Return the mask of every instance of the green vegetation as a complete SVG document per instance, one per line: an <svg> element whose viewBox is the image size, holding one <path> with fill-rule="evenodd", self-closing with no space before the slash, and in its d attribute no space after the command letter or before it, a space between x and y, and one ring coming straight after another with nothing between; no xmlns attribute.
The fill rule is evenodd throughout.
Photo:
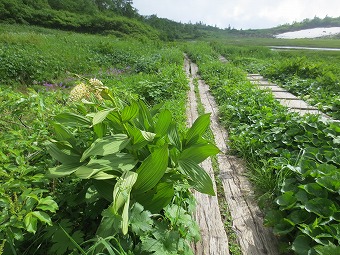
<svg viewBox="0 0 340 255"><path fill-rule="evenodd" d="M0 205L2 213L0 219L1 254L96 254L103 251L112 254L154 254L154 250L161 254L191 254L190 243L199 239L198 227L191 217L196 203L188 189L192 187L207 194L214 194L209 176L197 165L207 157L218 152L217 148L202 137L209 124L209 115L204 115L196 121L191 129L185 130L185 107L187 80L183 70L183 53L179 48L157 42L133 40L118 40L110 36L83 35L37 28L8 25L2 27L1 49L3 61L1 87L1 142L1 176ZM15 27L17 32L8 32Z"/></svg>
<svg viewBox="0 0 340 255"><path fill-rule="evenodd" d="M232 47L219 43L212 44L215 49L230 60L234 64L251 73L259 73L271 80L278 83L289 91L305 100L310 104L316 106L323 112L336 119L340 119L339 111L340 93L340 67L339 62L340 56L340 52L306 51L299 51L295 50L287 51L273 51L268 48L257 46L248 47L244 46Z"/></svg>
<svg viewBox="0 0 340 255"><path fill-rule="evenodd" d="M202 24L182 24L155 16L141 17L134 8L132 1L105 0L101 1L0 0L1 33L0 44L0 187L0 254L192 254L190 244L199 240L199 230L192 217L196 205L190 189L213 195L212 181L198 164L218 152L209 135L209 115L203 115L187 130L185 111L188 80L183 70L183 52L187 53L200 67L200 74L207 82L220 106L221 120L230 133L230 145L232 152L244 158L249 169L249 176L257 190L259 203L266 213L266 223L282 240L282 250L299 254L339 254L339 208L340 128L339 123L325 120L313 115L301 117L282 106L266 91L257 90L246 78L245 72L258 72L298 95L334 118L339 120L340 98L340 56L338 52L272 51L264 45L296 45L324 47L338 47L339 39L297 40L266 39L276 33L321 25L325 26L338 24L338 18L313 19L264 31L239 31L229 28L224 30ZM178 40L203 39L208 40L214 37L214 42L163 42ZM218 61L219 54L225 56L230 62L224 65ZM231 245L233 254L239 254L238 245ZM223 215L230 221L227 211L222 211Z"/></svg>
<svg viewBox="0 0 340 255"><path fill-rule="evenodd" d="M338 202L338 181L337 177L340 165L339 156L339 142L340 128L339 123L324 120L312 115L300 118L297 113L291 113L277 102L270 93L258 89L246 79L244 71L231 63L223 64L216 59L216 53L212 53L207 44L196 44L188 45L186 50L192 59L196 60L199 66L201 76L208 83L215 98L220 106L221 120L229 130L230 145L234 152L245 159L249 170L249 176L257 189L259 202L266 214L266 225L273 227L274 233L282 238L283 251L293 251L297 254L323 254L327 250L334 254L338 253L338 247L340 238L338 230L339 220L337 216L340 210ZM254 53L261 56L266 54L262 51Z"/></svg>

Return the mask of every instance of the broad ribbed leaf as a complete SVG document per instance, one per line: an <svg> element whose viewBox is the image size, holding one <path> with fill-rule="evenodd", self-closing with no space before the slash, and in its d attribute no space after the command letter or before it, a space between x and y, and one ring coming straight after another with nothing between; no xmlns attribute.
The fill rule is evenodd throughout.
<svg viewBox="0 0 340 255"><path fill-rule="evenodd" d="M85 166L81 166L75 171L75 175L80 178L83 179L91 179L89 178L101 180L107 179L111 179L116 177L118 176L109 174L103 172L103 169L98 169L92 168ZM104 169L106 169L105 167Z"/></svg>
<svg viewBox="0 0 340 255"><path fill-rule="evenodd" d="M145 192L151 189L156 186L159 181L163 176L167 168L168 162L168 149L166 145L161 148L156 150L144 160L140 167L137 170L138 178L135 184L134 189L138 192Z"/></svg>
<svg viewBox="0 0 340 255"><path fill-rule="evenodd" d="M86 150L84 152L80 160L81 162L83 161L90 156L98 155L101 156L105 156L107 155L116 153L125 148L126 145L128 144L129 140L125 134L118 134L107 137L101 138L99 138L93 142L90 147Z"/></svg>
<svg viewBox="0 0 340 255"><path fill-rule="evenodd" d="M79 162L78 163L70 164L65 164L52 168L49 169L48 172L47 176L51 178L56 178L63 177L69 175L73 173L81 166Z"/></svg>
<svg viewBox="0 0 340 255"><path fill-rule="evenodd" d="M202 115L196 119L191 128L187 131L186 136L186 145L191 145L195 143L205 132L209 126L210 124L210 113L208 113L203 115Z"/></svg>
<svg viewBox="0 0 340 255"><path fill-rule="evenodd" d="M61 113L56 116L55 119L57 121L68 126L78 127L80 126L84 126L88 127L91 125L91 121L88 119L82 116L72 113Z"/></svg>
<svg viewBox="0 0 340 255"><path fill-rule="evenodd" d="M170 203L174 195L174 188L172 183L163 182L159 182L154 188L145 193L138 193L133 195L134 198L145 207L145 209L150 211L153 213L159 213L164 207Z"/></svg>
<svg viewBox="0 0 340 255"><path fill-rule="evenodd" d="M101 122L102 123L99 123L93 126L93 129L95 133L98 138L102 138L106 135L107 129L107 125L105 123Z"/></svg>
<svg viewBox="0 0 340 255"><path fill-rule="evenodd" d="M149 142L152 142L154 139L156 135L157 134L153 133L141 130L141 133L145 140Z"/></svg>
<svg viewBox="0 0 340 255"><path fill-rule="evenodd" d="M202 193L203 193L214 196L215 194L212 181L210 177L203 168L198 165L198 164L191 160L180 160L179 163L179 167L180 171L188 177L192 182L190 183L193 187L193 188Z"/></svg>
<svg viewBox="0 0 340 255"><path fill-rule="evenodd" d="M73 135L70 130L68 130L65 126L55 122L51 124L52 125L55 131L56 135L58 139L58 140L63 141L68 141L74 148L76 144L76 141Z"/></svg>
<svg viewBox="0 0 340 255"><path fill-rule="evenodd" d="M180 150L182 149L182 146L179 134L177 128L178 127L174 124L172 124L169 129L169 133L168 136L171 143L175 146L176 146L177 149Z"/></svg>
<svg viewBox="0 0 340 255"><path fill-rule="evenodd" d="M200 144L192 146L187 149L184 150L180 155L179 160L191 160L198 164L202 162L207 158L210 156L215 155L219 152L219 150L215 145L207 143L208 144Z"/></svg>
<svg viewBox="0 0 340 255"><path fill-rule="evenodd" d="M93 126L102 122L114 109L106 109L101 111L100 111L96 113L95 114L93 118L92 123Z"/></svg>
<svg viewBox="0 0 340 255"><path fill-rule="evenodd" d="M123 173L123 174L119 179L116 184L113 191L113 210L116 214L120 208L126 203L129 198L131 190L135 184L138 177L138 174L134 172L130 171L127 171Z"/></svg>
<svg viewBox="0 0 340 255"><path fill-rule="evenodd" d="M126 122L130 120L135 118L138 115L139 109L138 103L134 102L130 105L123 108L121 115L122 122Z"/></svg>
<svg viewBox="0 0 340 255"><path fill-rule="evenodd" d="M47 142L49 143L46 143L47 152L55 159L64 164L69 164L78 163L80 158L80 157L81 156L72 154L68 151L64 151L60 149L53 143Z"/></svg>
<svg viewBox="0 0 340 255"><path fill-rule="evenodd" d="M168 130L172 120L172 116L170 111L169 110L165 110L161 112L160 112L158 116L158 120L155 126L155 132L157 137L161 137L167 134Z"/></svg>
<svg viewBox="0 0 340 255"><path fill-rule="evenodd" d="M133 169L137 163L137 160L133 157L135 156L125 153L115 153L117 154L109 155L105 156L99 159L91 159L88 165L90 168L92 164L97 164L103 166L108 166L109 170L112 171L116 171L120 172Z"/></svg>

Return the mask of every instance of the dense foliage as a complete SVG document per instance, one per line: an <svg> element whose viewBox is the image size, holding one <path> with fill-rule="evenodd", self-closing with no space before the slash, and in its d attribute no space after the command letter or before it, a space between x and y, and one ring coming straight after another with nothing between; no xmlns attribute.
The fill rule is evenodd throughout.
<svg viewBox="0 0 340 255"><path fill-rule="evenodd" d="M219 52L235 64L249 72L260 73L265 77L279 84L289 91L305 100L310 104L315 106L330 116L336 119L340 118L339 112L340 108L340 66L339 64L340 54L336 52L332 53L326 52L292 51L272 51L268 48L258 46L250 47L242 46L234 47L226 46L214 42L213 47Z"/></svg>
<svg viewBox="0 0 340 255"><path fill-rule="evenodd" d="M188 53L199 65L201 75L210 86L211 90L220 106L221 120L226 126L230 133L230 146L236 153L245 159L250 170L249 174L259 193L259 203L266 212L266 224L272 227L275 234L281 237L288 238L284 242L286 251L293 251L297 254L339 254L339 220L338 215L340 211L338 187L339 183L338 174L340 166L339 155L339 147L340 127L339 123L326 120L313 115L302 117L295 113L291 113L277 102L270 93L258 89L246 79L244 72L232 64L223 64L216 59L207 45L193 44L187 48Z"/></svg>
<svg viewBox="0 0 340 255"><path fill-rule="evenodd" d="M101 252L112 254L192 254L190 243L199 240L198 228L192 217L196 203L190 191L191 187L208 194L214 194L211 179L198 164L207 157L219 152L215 146L202 137L209 124L209 115L202 115L189 130L185 129L185 110L187 79L183 69L183 52L175 46L135 40L116 40L111 37L75 34L44 29L15 26L16 32L9 32L14 26L2 26L1 50L3 62L0 94L1 110L0 133L1 146L0 155L0 209L0 254L97 254Z"/></svg>
<svg viewBox="0 0 340 255"><path fill-rule="evenodd" d="M131 1L115 0L92 1L88 0L79 0L75 1L65 0L57 0L51 1L43 0L37 1L15 0L0 0L0 21L7 23L15 23L35 25L44 27L82 32L91 33L99 33L112 34L120 37L126 35L138 37L158 38L158 32L153 29L149 26L133 18L138 16L136 11L132 6Z"/></svg>

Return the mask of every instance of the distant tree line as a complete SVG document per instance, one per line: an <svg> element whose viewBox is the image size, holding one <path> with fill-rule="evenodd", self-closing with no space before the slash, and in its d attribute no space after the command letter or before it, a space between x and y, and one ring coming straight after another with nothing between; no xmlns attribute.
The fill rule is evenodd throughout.
<svg viewBox="0 0 340 255"><path fill-rule="evenodd" d="M154 29L136 19L140 17L137 11L133 6L132 0L0 0L0 22L25 24L42 26L46 27L80 32L95 33L112 33L118 36L129 35L138 35L150 37L158 37L159 33Z"/></svg>
<svg viewBox="0 0 340 255"><path fill-rule="evenodd" d="M307 18L300 22L296 22L296 21L291 24L287 24L281 25L273 29L280 33L283 32L295 31L304 29L308 29L320 27L340 27L340 16L335 18L330 17L326 16L326 17L322 19L316 16L312 19Z"/></svg>

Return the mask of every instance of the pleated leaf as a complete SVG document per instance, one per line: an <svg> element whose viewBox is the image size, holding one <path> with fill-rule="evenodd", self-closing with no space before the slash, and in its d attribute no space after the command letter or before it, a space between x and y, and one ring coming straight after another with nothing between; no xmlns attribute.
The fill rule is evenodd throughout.
<svg viewBox="0 0 340 255"><path fill-rule="evenodd" d="M155 187L160 180L163 176L167 168L168 164L168 149L166 145L161 148L156 150L145 159L141 165L137 170L138 176L134 189L138 192L145 192Z"/></svg>
<svg viewBox="0 0 340 255"><path fill-rule="evenodd" d="M191 128L187 131L186 136L186 145L191 145L197 141L198 139L202 137L202 136L206 131L210 124L210 113L208 113L203 115L202 115L196 119Z"/></svg>
<svg viewBox="0 0 340 255"><path fill-rule="evenodd" d="M219 150L215 145L207 143L208 144L200 144L192 146L187 149L184 150L180 155L179 160L190 160L198 164L202 162L207 158L210 156L215 155L220 152L219 151Z"/></svg>
<svg viewBox="0 0 340 255"><path fill-rule="evenodd" d="M108 136L110 137L99 138L93 142L89 148L85 150L80 160L82 162L87 158L94 155L105 156L107 155L116 153L125 148L129 141L128 137L124 134L115 134L117 135Z"/></svg>
<svg viewBox="0 0 340 255"><path fill-rule="evenodd" d="M55 159L64 164L68 164L77 163L79 162L80 156L78 155L72 154L68 151L59 149L57 145L49 142L45 144L48 153Z"/></svg>
<svg viewBox="0 0 340 255"><path fill-rule="evenodd" d="M67 126L71 126L75 127L84 126L88 127L91 125L91 121L88 119L82 116L72 113L60 113L62 114L58 114L55 118L55 120L62 124L66 124Z"/></svg>
<svg viewBox="0 0 340 255"><path fill-rule="evenodd" d="M92 123L93 126L102 122L114 109L106 109L101 111L100 111L96 113L95 114L93 118Z"/></svg>
<svg viewBox="0 0 340 255"><path fill-rule="evenodd" d="M130 105L125 107L122 111L121 116L122 122L126 122L130 120L135 118L138 115L139 111L139 107L137 103L135 102L134 102Z"/></svg>
<svg viewBox="0 0 340 255"><path fill-rule="evenodd" d="M194 187L193 188L202 193L214 196L215 194L212 181L210 177L205 171L205 170L192 160L182 160L180 161L179 162L179 167L180 171L188 177L191 180L190 184Z"/></svg>
<svg viewBox="0 0 340 255"><path fill-rule="evenodd" d="M170 111L169 110L165 110L161 112L160 112L158 116L158 120L155 126L155 132L157 137L161 137L167 134L168 130L172 120L172 116Z"/></svg>

